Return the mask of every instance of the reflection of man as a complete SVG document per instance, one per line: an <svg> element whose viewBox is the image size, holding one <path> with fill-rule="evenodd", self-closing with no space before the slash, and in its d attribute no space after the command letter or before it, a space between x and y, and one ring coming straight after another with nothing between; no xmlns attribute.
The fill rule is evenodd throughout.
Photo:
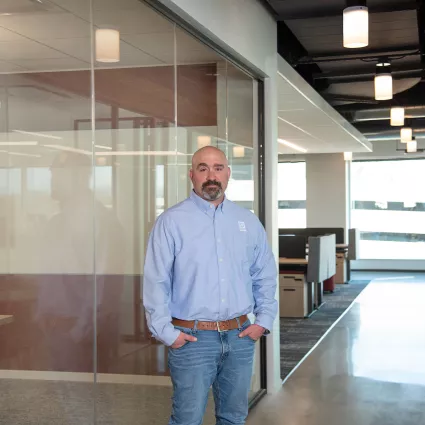
<svg viewBox="0 0 425 425"><path fill-rule="evenodd" d="M125 257L124 250L123 230L113 212L94 199L90 184L92 165L89 157L71 152L63 152L55 158L51 168L51 197L59 202L60 212L49 220L44 238L40 242L43 270L43 281L40 289L37 316L46 337L45 342L49 353L48 366L50 370L92 372L93 368L94 343L97 343L99 369L107 368L112 356L116 353L119 335L119 313ZM96 341L94 331L96 322Z"/></svg>
<svg viewBox="0 0 425 425"><path fill-rule="evenodd" d="M189 198L165 212L158 219L151 233L145 262L144 285L144 302L149 326L154 336L169 346L169 365L174 388L173 411L170 424L176 425L201 424L209 389L213 385L216 410L217 424L244 424L248 411L248 395L250 387L255 342L271 327L277 311L277 304L274 298L277 281L277 266L268 245L265 231L257 217L250 212L227 200L224 195L230 175L227 159L219 149L209 146L201 149L193 155L190 175L194 188ZM251 324L246 315L253 311L256 317L255 323Z"/></svg>

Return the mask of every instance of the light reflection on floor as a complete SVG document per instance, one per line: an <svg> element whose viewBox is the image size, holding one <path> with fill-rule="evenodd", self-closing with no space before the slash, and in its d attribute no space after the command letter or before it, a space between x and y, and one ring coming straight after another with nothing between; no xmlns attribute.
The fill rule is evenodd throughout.
<svg viewBox="0 0 425 425"><path fill-rule="evenodd" d="M397 276L388 274L387 279L372 282L357 299L350 310L336 325L319 345L286 382L281 391L260 404L250 417L247 425L259 423L263 425L359 425L414 425L425 423L425 316L423 312L425 297L425 275L404 274Z"/></svg>

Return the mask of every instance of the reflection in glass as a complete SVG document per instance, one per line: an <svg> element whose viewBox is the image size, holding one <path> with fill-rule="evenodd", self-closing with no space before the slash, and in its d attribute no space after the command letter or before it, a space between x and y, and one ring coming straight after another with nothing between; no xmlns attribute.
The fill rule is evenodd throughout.
<svg viewBox="0 0 425 425"><path fill-rule="evenodd" d="M138 0L89 1L50 0L48 10L34 3L32 12L1 17L1 26L15 33L22 48L16 49L11 45L9 57L0 60L0 212L0 316L12 317L0 323L0 370L8 371L10 393L30 400L16 424L37 416L40 423L54 423L59 416L67 423L124 423L120 415L127 415L127 423L139 423L141 415L166 422L171 391L167 363L167 348L153 340L147 328L142 303L144 254L152 226L157 216L189 195L192 187L188 174L192 154L202 145L209 144L222 148L228 156L233 172L227 197L257 213L255 185L254 84L252 78L228 62L214 51ZM93 29L106 27L119 29L119 62L96 62L90 36ZM259 355L257 351L252 387L253 394L260 389ZM34 393L49 401L44 408L37 403ZM129 395L126 383L136 384ZM31 394L24 392L23 382L32 390ZM92 65L94 72L94 87L91 83ZM94 412L94 402L101 406ZM93 391L96 382L97 396Z"/></svg>

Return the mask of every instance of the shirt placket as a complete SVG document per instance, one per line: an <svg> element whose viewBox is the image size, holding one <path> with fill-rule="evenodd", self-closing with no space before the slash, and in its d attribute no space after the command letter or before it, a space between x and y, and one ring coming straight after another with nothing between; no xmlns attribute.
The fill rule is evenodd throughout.
<svg viewBox="0 0 425 425"><path fill-rule="evenodd" d="M226 305L226 292L225 288L226 280L226 263L225 248L223 242L223 235L221 229L221 211L218 209L214 211L214 217L213 221L214 225L214 234L215 240L216 250L218 261L218 273L219 301L218 299L219 307L219 320L223 320L227 318L225 317Z"/></svg>

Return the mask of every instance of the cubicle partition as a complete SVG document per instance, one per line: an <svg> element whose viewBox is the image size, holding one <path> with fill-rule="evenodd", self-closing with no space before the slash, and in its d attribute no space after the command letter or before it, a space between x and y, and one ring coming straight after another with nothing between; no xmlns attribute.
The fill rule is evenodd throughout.
<svg viewBox="0 0 425 425"><path fill-rule="evenodd" d="M306 238L303 236L280 235L279 239L280 267L280 291L281 295L280 312L280 317L308 317L318 308L323 304L323 282L326 280L335 276L336 270L335 252L336 242L336 234L330 235L314 236L308 237L308 258L306 258Z"/></svg>

